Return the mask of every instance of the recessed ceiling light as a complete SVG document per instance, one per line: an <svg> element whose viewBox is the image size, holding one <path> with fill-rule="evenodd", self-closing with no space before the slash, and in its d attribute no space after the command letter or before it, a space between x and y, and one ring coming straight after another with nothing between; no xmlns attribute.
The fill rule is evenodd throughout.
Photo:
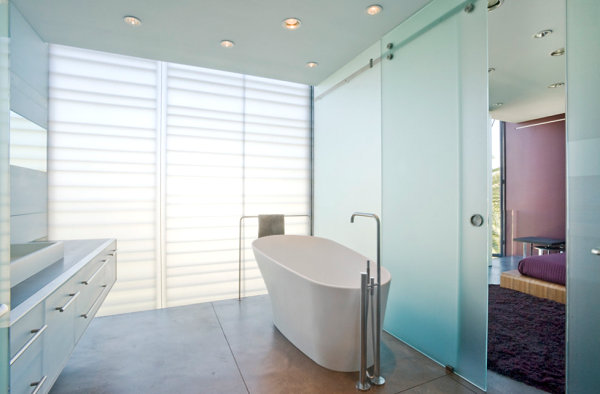
<svg viewBox="0 0 600 394"><path fill-rule="evenodd" d="M299 28L301 24L301 20L297 18L287 18L282 21L282 26L287 29L292 30L298 29Z"/></svg>
<svg viewBox="0 0 600 394"><path fill-rule="evenodd" d="M489 67L491 68L488 68L488 73L490 73L495 71L497 70L493 67Z"/></svg>
<svg viewBox="0 0 600 394"><path fill-rule="evenodd" d="M556 88L564 86L566 84L563 82L556 82L558 83L554 83L548 86L548 88Z"/></svg>
<svg viewBox="0 0 600 394"><path fill-rule="evenodd" d="M318 62L315 62L311 61L306 63L306 67L310 68L314 68L318 66L319 65Z"/></svg>
<svg viewBox="0 0 600 394"><path fill-rule="evenodd" d="M141 25L141 20L138 18L134 16L124 16L123 19L124 23L131 26L137 26Z"/></svg>
<svg viewBox="0 0 600 394"><path fill-rule="evenodd" d="M488 5L487 7L489 12L498 8L502 5L504 0L488 0Z"/></svg>
<svg viewBox="0 0 600 394"><path fill-rule="evenodd" d="M541 38L545 37L550 34L553 33L553 30L549 29L544 29L546 30L542 30L533 35L534 38Z"/></svg>
<svg viewBox="0 0 600 394"><path fill-rule="evenodd" d="M379 14L382 10L383 9L381 5L375 4L371 5L366 8L366 13L369 15L375 15Z"/></svg>
<svg viewBox="0 0 600 394"><path fill-rule="evenodd" d="M233 41L229 40L222 40L220 43L221 46L225 48L230 48L234 46L236 44Z"/></svg>
<svg viewBox="0 0 600 394"><path fill-rule="evenodd" d="M550 53L551 56L560 56L564 55L565 51L565 48L560 48Z"/></svg>

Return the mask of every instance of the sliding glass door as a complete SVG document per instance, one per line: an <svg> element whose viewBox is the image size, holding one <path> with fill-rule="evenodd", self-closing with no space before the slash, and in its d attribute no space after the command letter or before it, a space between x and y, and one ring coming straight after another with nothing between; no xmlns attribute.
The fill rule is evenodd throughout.
<svg viewBox="0 0 600 394"><path fill-rule="evenodd" d="M9 158L9 73L8 65L9 61L8 12L8 2L0 2L0 394L8 392L9 371L8 366L9 353L8 340L10 294L10 231Z"/></svg>
<svg viewBox="0 0 600 394"><path fill-rule="evenodd" d="M488 153L487 80L487 10L485 1L468 2L443 0L434 1L383 38L382 85L382 260L392 273L393 283L390 290L385 327L387 331L481 387L486 385L487 282L487 260L489 256L489 230L490 158Z"/></svg>
<svg viewBox="0 0 600 394"><path fill-rule="evenodd" d="M600 98L600 76L598 69L600 54L597 38L600 34L600 3L595 0L569 0L567 4L567 204L567 350L566 358L567 376L567 391L571 393L597 393L600 386L600 376L597 371L600 342L599 332L600 328L600 152L600 114L597 108Z"/></svg>

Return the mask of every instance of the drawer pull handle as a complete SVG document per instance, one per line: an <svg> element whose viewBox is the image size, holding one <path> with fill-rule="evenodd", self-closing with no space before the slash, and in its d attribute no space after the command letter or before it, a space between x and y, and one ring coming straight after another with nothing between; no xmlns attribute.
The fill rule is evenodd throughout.
<svg viewBox="0 0 600 394"><path fill-rule="evenodd" d="M94 302L88 311L80 316L86 319L90 316L92 315L92 311L96 308L97 305L103 297L107 287L109 287L105 284L101 286L101 287L105 288Z"/></svg>
<svg viewBox="0 0 600 394"><path fill-rule="evenodd" d="M93 282L93 281L106 265L109 261L109 259L105 259L107 260L103 260L103 263L93 275L87 280L82 282L82 284L87 285L88 285Z"/></svg>
<svg viewBox="0 0 600 394"><path fill-rule="evenodd" d="M77 291L79 292L69 294L69 295L71 298L64 306L60 307L55 307L57 308L54 308L60 312L64 312L75 300L80 294L80 291Z"/></svg>
<svg viewBox="0 0 600 394"><path fill-rule="evenodd" d="M47 328L48 327L45 323L41 328L37 329L31 330L31 334L36 334L30 338L25 344L15 355L10 361L10 365L14 365L12 364L17 361L28 348L40 337Z"/></svg>
<svg viewBox="0 0 600 394"><path fill-rule="evenodd" d="M36 387L32 394L37 394L47 379L47 376L43 376L40 380L41 381L31 383L30 386L34 386Z"/></svg>

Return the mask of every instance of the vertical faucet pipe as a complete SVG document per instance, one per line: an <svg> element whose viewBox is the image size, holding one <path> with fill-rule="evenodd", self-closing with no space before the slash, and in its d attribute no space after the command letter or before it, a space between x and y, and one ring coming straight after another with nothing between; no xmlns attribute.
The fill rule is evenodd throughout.
<svg viewBox="0 0 600 394"><path fill-rule="evenodd" d="M381 376L380 371L381 325L381 276L380 239L380 219L376 214L370 213L356 212L352 214L350 221L353 223L356 216L369 217L375 219L377 226L377 264L376 268L377 278L377 287L376 304L373 309L376 314L376 324L374 328L375 332L375 347L373 351L374 355L374 363L373 376L369 378L374 385L382 385L385 383L385 379Z"/></svg>
<svg viewBox="0 0 600 394"><path fill-rule="evenodd" d="M367 316L368 312L368 288L369 274L362 271L361 276L360 310L360 362L359 379L356 385L356 389L363 391L369 390L371 386L368 379L367 372L367 328L368 320Z"/></svg>

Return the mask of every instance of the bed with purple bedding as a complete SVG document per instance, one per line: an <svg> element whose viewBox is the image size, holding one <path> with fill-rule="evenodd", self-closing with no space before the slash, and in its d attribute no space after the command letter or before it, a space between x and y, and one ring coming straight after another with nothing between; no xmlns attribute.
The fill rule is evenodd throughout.
<svg viewBox="0 0 600 394"><path fill-rule="evenodd" d="M566 279L566 253L555 253L551 254L526 257L519 262L518 267L518 271L523 275L562 285L565 285Z"/></svg>

